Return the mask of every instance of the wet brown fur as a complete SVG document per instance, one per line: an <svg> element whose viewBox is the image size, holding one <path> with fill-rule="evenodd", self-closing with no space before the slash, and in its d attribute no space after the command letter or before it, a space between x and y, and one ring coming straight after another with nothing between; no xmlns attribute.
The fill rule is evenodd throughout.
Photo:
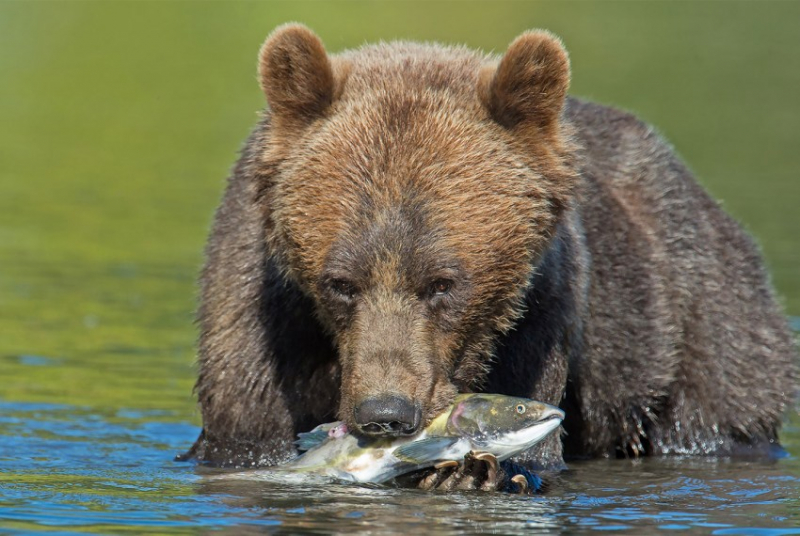
<svg viewBox="0 0 800 536"><path fill-rule="evenodd" d="M190 454L211 464L270 465L291 455L293 434L337 417L352 422L354 406L370 396L397 394L413 400L430 419L459 391L478 390L531 397L566 408L565 438L552 438L518 460L533 466L558 466L563 456L632 455L655 453L716 453L773 441L795 384L794 345L751 240L706 194L666 144L648 127L626 113L566 97L570 64L560 41L544 31L520 35L500 60L465 49L409 43L380 44L329 56L312 31L290 24L274 31L260 52L259 76L270 106L248 141L230 180L209 241L202 283L198 393L205 428ZM448 293L432 294L430 286L441 279L453 282Z"/></svg>

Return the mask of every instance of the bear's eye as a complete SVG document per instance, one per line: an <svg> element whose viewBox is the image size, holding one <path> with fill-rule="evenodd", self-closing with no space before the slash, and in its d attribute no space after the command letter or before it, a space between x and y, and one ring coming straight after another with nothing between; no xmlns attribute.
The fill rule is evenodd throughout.
<svg viewBox="0 0 800 536"><path fill-rule="evenodd" d="M430 297L434 297L441 296L448 294L452 288L453 284L452 280L444 279L437 279L430 285L429 292Z"/></svg>
<svg viewBox="0 0 800 536"><path fill-rule="evenodd" d="M343 279L334 279L329 282L329 287L332 292L339 297L345 300L352 300L357 295L357 289L353 283Z"/></svg>

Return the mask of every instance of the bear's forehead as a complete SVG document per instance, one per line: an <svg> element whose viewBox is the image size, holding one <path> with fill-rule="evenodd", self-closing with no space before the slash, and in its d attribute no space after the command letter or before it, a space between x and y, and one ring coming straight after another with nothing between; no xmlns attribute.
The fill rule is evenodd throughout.
<svg viewBox="0 0 800 536"><path fill-rule="evenodd" d="M496 263L498 257L526 259L531 217L538 203L543 203L544 194L538 191L537 177L500 132L501 128L464 109L446 102L447 98L435 93L399 92L367 94L357 103L339 106L307 136L277 188L284 225L313 271L319 273L335 244L344 244L343 252L350 259L357 255L359 262L374 262L382 258L399 258L422 262L460 258L465 269Z"/></svg>
<svg viewBox="0 0 800 536"><path fill-rule="evenodd" d="M309 145L307 155L296 167L297 173L291 180L308 193L300 194L305 202L318 207L321 212L343 211L342 218L348 218L347 210L358 209L357 213L369 217L377 216L388 208L394 207L421 212L425 217L446 227L457 221L482 222L483 226L504 224L497 217L497 207L502 205L529 212L528 202L537 196L538 183L536 175L512 149L490 129L463 115L422 107L409 111L400 123L385 117L384 109L359 111L332 119Z"/></svg>
<svg viewBox="0 0 800 536"><path fill-rule="evenodd" d="M361 281L381 281L388 285L416 285L432 274L442 277L454 277L466 268L458 254L448 247L439 229L431 225L424 211L410 205L400 207L387 207L373 211L370 217L354 218L352 224L344 227L332 242L324 261L325 270L331 275L344 274Z"/></svg>
<svg viewBox="0 0 800 536"><path fill-rule="evenodd" d="M358 98L365 92L380 89L390 90L401 86L405 91L420 89L436 91L444 91L465 96L474 93L479 71L486 64L496 62L496 58L484 55L462 47L449 47L440 45L405 42L393 42L374 45L368 45L358 49L333 56L331 59L334 66L346 74L339 98L346 99L353 97Z"/></svg>
<svg viewBox="0 0 800 536"><path fill-rule="evenodd" d="M470 187L488 195L495 191L504 195L525 195L531 183L526 180L531 171L515 148L512 136L498 125L488 120L478 104L468 105L446 93L397 88L391 91L375 91L363 94L358 100L338 102L333 106L330 115L309 131L295 151L292 176L312 175L344 193L359 193L405 195L416 190L445 196L449 188L465 186L464 182L478 182ZM509 177L499 181L489 179L503 173ZM307 184L315 178L305 176L302 182ZM512 179L516 174L521 180Z"/></svg>

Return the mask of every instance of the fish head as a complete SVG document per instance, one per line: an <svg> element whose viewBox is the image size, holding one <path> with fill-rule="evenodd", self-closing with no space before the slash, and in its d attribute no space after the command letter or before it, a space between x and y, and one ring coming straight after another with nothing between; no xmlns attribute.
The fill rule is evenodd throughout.
<svg viewBox="0 0 800 536"><path fill-rule="evenodd" d="M446 427L447 434L468 438L474 449L492 453L502 461L531 447L543 439L557 428L565 417L564 411L556 407L530 399L491 394L470 394L458 396L447 418Z"/></svg>

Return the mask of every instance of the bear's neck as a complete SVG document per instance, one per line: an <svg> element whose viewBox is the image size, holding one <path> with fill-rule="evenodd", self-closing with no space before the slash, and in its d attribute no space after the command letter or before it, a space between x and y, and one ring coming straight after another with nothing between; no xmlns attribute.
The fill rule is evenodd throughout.
<svg viewBox="0 0 800 536"><path fill-rule="evenodd" d="M498 337L495 346L495 357L483 389L487 392L527 397L558 405L562 398L570 362L578 358L581 350L588 298L590 258L584 239L580 215L577 209L571 208L566 211L551 240L535 269L524 302L525 310L512 330Z"/></svg>

